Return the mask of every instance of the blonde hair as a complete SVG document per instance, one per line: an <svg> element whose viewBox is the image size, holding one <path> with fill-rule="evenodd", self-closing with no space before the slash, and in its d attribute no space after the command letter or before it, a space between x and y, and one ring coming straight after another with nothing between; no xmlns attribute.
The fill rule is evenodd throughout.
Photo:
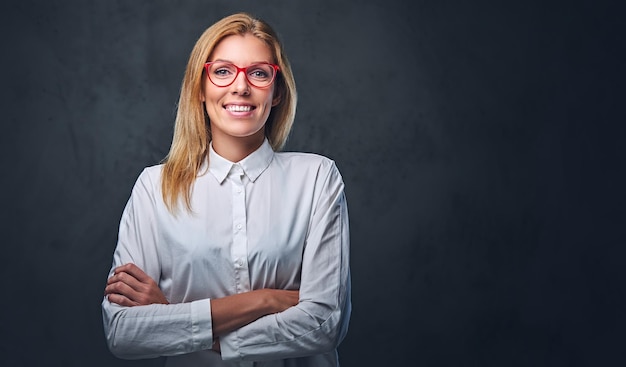
<svg viewBox="0 0 626 367"><path fill-rule="evenodd" d="M277 34L267 23L246 13L239 13L223 18L205 30L196 43L191 53L182 83L175 124L173 139L170 150L164 161L161 184L163 199L169 211L175 213L182 195L187 210L191 211L191 188L208 153L211 136L209 120L200 97L205 78L204 65L220 41L229 36L250 34L265 42L271 50L275 63L281 68L274 82L274 93L279 99L279 103L273 107L265 124L265 134L274 150L279 150L284 146L294 121L297 99L295 82L290 65Z"/></svg>

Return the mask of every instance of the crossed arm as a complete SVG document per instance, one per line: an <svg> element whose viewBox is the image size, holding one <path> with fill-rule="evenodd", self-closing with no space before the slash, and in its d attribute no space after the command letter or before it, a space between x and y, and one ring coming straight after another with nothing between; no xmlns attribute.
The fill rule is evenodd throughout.
<svg viewBox="0 0 626 367"><path fill-rule="evenodd" d="M185 354L213 348L219 350L224 360L263 360L269 358L282 359L325 354L338 346L345 336L350 315L349 237L347 209L339 173L331 166L328 175L320 175L319 199L312 213L302 259L299 289L293 291L262 289L221 298L205 298L183 303L171 304L159 287L158 242L155 213L151 196L154 189L147 172L139 178L121 220L119 240L114 257L114 264L126 264L115 267L108 280L102 305L105 330L108 346L117 357L128 359L147 358Z"/></svg>
<svg viewBox="0 0 626 367"><path fill-rule="evenodd" d="M218 340L219 335L227 333L248 324L265 315L281 312L299 303L299 290L260 289L216 299L211 299L211 312L214 340ZM108 279L104 292L109 301L127 307L154 304L170 304L156 282L135 264L129 263L114 269L114 274ZM215 345L214 349L219 350L219 344Z"/></svg>

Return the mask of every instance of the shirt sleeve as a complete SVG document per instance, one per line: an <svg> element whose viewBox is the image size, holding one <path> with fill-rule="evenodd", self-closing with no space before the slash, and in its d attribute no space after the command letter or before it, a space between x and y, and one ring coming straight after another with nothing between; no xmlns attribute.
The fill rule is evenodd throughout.
<svg viewBox="0 0 626 367"><path fill-rule="evenodd" d="M212 329L210 300L206 299L187 303L163 305L153 305L125 307L112 303L105 297L102 303L104 330L109 348L113 354L120 358L135 359L182 354L212 348ZM158 193L147 169L138 178L121 218L117 246L114 254L112 267L109 276L111 276L115 267L128 263L134 263L153 279L158 282L160 277L160 264L157 249L158 238L155 193Z"/></svg>
<svg viewBox="0 0 626 367"><path fill-rule="evenodd" d="M265 316L237 330L220 337L221 352L223 360L255 360L255 361L292 358L324 353L335 350L346 334L351 311L349 257L349 239L348 214L343 181L334 163L330 161L326 168L325 173L318 176L320 181L316 188L317 199L310 222L303 254L299 304L280 313Z"/></svg>

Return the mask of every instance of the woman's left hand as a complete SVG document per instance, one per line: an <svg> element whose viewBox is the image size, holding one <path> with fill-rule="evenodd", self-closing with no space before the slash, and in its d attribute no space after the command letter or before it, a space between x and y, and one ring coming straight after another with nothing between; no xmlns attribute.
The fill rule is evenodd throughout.
<svg viewBox="0 0 626 367"><path fill-rule="evenodd" d="M128 263L114 269L114 275L107 280L107 284L105 288L105 294L110 302L118 304L122 306L133 306L155 304L170 304L156 282L141 269L134 264Z"/></svg>

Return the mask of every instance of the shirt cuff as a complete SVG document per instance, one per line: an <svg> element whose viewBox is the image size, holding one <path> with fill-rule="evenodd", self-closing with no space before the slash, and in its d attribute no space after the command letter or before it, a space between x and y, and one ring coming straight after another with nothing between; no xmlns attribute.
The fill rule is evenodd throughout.
<svg viewBox="0 0 626 367"><path fill-rule="evenodd" d="M241 358L238 349L239 345L238 341L237 332L233 331L220 337L220 350L222 357L223 361L236 360L240 360Z"/></svg>
<svg viewBox="0 0 626 367"><path fill-rule="evenodd" d="M213 341L211 310L210 298L191 302L191 331L194 350L202 350L211 349Z"/></svg>

